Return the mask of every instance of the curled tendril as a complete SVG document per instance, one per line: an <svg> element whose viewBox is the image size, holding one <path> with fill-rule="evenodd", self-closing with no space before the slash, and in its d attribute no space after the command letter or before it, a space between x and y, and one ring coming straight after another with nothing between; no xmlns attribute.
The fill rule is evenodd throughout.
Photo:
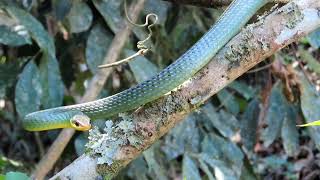
<svg viewBox="0 0 320 180"><path fill-rule="evenodd" d="M135 26L140 27L147 27L147 28L149 32L147 38L143 40L137 42L137 48L140 50L133 55L114 63L107 64L98 66L100 68L106 68L120 65L124 63L126 63L130 61L136 57L139 56L146 54L146 53L151 49L147 47L145 43L151 38L153 34L152 27L156 24L158 20L158 16L156 14L152 13L150 13L146 16L144 24L137 24L135 23L129 18L127 10L127 0L125 0L124 3L124 9L126 18L129 23ZM154 18L152 23L149 23L151 17L155 17Z"/></svg>
<svg viewBox="0 0 320 180"><path fill-rule="evenodd" d="M145 19L145 23L143 24L138 24L133 22L128 15L127 8L127 0L125 0L124 3L124 9L126 17L128 22L133 25L139 27L146 27L146 25L149 32L149 33L146 39L142 40L143 41L138 41L137 46L137 48L141 50L142 49L147 49L149 50L145 44L145 42L149 40L152 36L153 34L152 27L156 24L158 20L158 16L156 14L152 13L147 14L146 18ZM150 17L154 17L154 19L152 23L149 23L149 20L152 18Z"/></svg>

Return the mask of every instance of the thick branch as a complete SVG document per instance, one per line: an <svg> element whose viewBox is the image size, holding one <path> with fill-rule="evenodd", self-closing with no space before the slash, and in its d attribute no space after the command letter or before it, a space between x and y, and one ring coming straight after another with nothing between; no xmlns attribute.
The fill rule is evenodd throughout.
<svg viewBox="0 0 320 180"><path fill-rule="evenodd" d="M75 129L63 129L57 138L51 146L48 151L46 155L41 159L31 177L38 180L44 179L47 173L51 170L55 163L58 159L75 132ZM121 51L131 32L132 25L124 21L124 28L116 34L104 59L103 64L115 62L119 57ZM99 94L103 87L105 82L109 76L112 71L112 67L108 69L100 69L91 81L89 86L80 102L86 102L95 100ZM137 20L140 13L144 6L145 0L140 0L131 6L130 7L130 12L132 12L131 20L135 22Z"/></svg>
<svg viewBox="0 0 320 180"><path fill-rule="evenodd" d="M171 93L150 104L143 109L133 113L135 127L134 131L142 137L142 144L135 147L130 145L122 146L114 157L114 161L112 165L96 165L97 159L88 155L84 155L80 157L74 162L51 179L79 179L83 177L90 179L95 179L100 172L105 176L112 177L116 175L119 170L139 155L142 151L146 149L167 132L176 124L182 120L185 116L231 82L257 64L287 45L306 35L320 26L320 0L296 0L284 6L261 20L257 23L249 26L244 29L225 46L213 59L208 65L199 72L189 81L183 84L178 90Z"/></svg>

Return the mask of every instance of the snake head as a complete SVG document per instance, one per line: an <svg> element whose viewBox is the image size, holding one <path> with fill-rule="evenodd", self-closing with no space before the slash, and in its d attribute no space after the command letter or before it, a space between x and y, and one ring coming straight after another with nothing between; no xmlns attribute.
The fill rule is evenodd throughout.
<svg viewBox="0 0 320 180"><path fill-rule="evenodd" d="M70 120L70 123L73 128L80 131L86 131L91 129L90 118L88 116L80 114L76 114L78 115L74 115Z"/></svg>
<svg viewBox="0 0 320 180"><path fill-rule="evenodd" d="M31 131L39 131L55 129L62 128L73 128L76 130L85 131L90 129L91 127L90 121L90 117L80 111L76 110L71 110L64 107L57 107L59 108L54 108L46 110L39 111L31 113L25 116L23 120L22 119L23 126L26 130Z"/></svg>

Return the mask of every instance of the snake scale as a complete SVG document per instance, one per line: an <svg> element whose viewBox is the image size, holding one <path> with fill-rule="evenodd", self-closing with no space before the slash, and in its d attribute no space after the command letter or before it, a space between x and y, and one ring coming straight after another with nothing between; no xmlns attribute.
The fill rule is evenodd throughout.
<svg viewBox="0 0 320 180"><path fill-rule="evenodd" d="M266 4L269 0L234 0L215 24L209 30L204 36L187 51L174 62L152 78L124 91L105 98L90 102L73 105L54 108L35 112L26 115L22 122L25 129L31 131L37 131L61 128L74 128L77 130L86 130L90 129L90 121L96 119L109 117L119 113L134 109L140 106L157 99L177 87L190 78L210 61L214 56L232 37L236 35L247 22L262 6Z"/></svg>

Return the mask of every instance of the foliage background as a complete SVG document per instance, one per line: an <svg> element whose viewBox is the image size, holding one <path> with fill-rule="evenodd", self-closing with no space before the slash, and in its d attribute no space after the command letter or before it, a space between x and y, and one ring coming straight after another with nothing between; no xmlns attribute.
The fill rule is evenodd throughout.
<svg viewBox="0 0 320 180"><path fill-rule="evenodd" d="M201 108L189 116L120 173L118 179L181 179L185 177L189 179L258 179L284 179L312 178L320 175L319 165L320 132L318 128L296 128L296 124L318 120L320 116L320 81L319 77L320 69L320 29L299 42L293 44L274 55L221 91ZM120 29L120 24L124 17L122 0L93 0L89 1L73 0L18 0L14 1L0 0L0 154L0 173L9 176L20 176L26 178L25 174L29 175L46 150L57 136L59 130L37 133L25 132L21 126L21 118L28 113L39 110L63 105L74 104L83 95L88 83L102 61L114 36ZM154 30L152 41L148 44L153 50L145 57L140 57L126 65L115 68L100 96L104 97L126 89L158 72L177 58L202 36L225 8L202 8L174 4L157 0L148 0L140 19L141 23L148 12L155 12L159 17L159 21ZM84 152L88 133L78 133L68 146L52 173L56 173ZM148 31L135 27L122 53L122 57L126 57L136 51L135 44L146 37ZM105 119L94 122L98 126L103 127ZM19 171L26 174L10 172Z"/></svg>

